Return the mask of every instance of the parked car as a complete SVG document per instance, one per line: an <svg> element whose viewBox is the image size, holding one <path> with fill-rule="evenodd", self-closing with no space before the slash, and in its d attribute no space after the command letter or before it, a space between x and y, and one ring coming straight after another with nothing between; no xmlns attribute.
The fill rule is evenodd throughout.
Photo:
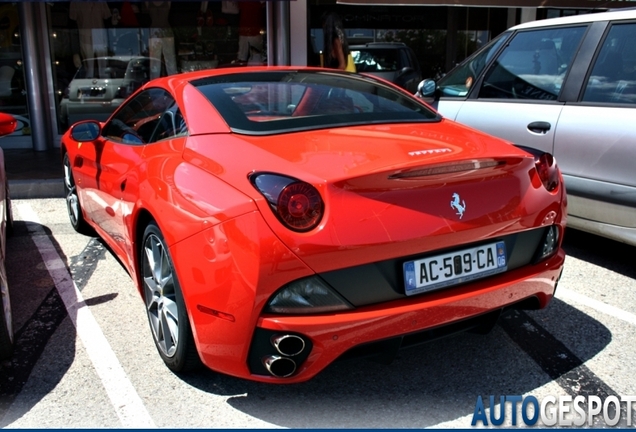
<svg viewBox="0 0 636 432"><path fill-rule="evenodd" d="M99 234L129 272L145 302L153 339L166 366L176 372L196 367L200 360L211 369L242 378L277 383L307 381L339 357L377 349L385 358L404 346L463 329L491 327L503 309L517 307L543 308L553 296L566 258L561 246L566 216L565 193L558 168L548 153L532 152L443 118L415 97L376 78L321 68L243 67L197 71L151 81L129 98L107 122L87 121L76 123L61 139L69 218L76 231Z"/></svg>
<svg viewBox="0 0 636 432"><path fill-rule="evenodd" d="M70 83L60 103L59 114L62 125L69 126L80 120L93 119L102 121L107 119L124 100L144 83L150 80L150 58L138 56L116 56L85 59Z"/></svg>
<svg viewBox="0 0 636 432"><path fill-rule="evenodd" d="M418 85L422 79L422 74L421 69L415 54L412 49L403 43L376 42L350 46L350 50L352 54L356 68L358 73L366 73L386 79L413 93L416 91Z"/></svg>
<svg viewBox="0 0 636 432"><path fill-rule="evenodd" d="M536 21L516 26L503 33L452 70L437 83L431 80L423 81L421 95L446 117L525 146L554 154L563 173L568 193L568 226L630 244L636 245L636 177L634 166L636 159L636 131L632 123L636 114L636 43L636 9Z"/></svg>
<svg viewBox="0 0 636 432"><path fill-rule="evenodd" d="M13 224L8 182L6 174L4 154L0 147L0 296L1 300L0 315L0 361L9 358L13 352L13 329L10 296L5 264L7 235L11 233ZM0 136L4 136L13 133L18 123L12 115L4 113L0 113Z"/></svg>

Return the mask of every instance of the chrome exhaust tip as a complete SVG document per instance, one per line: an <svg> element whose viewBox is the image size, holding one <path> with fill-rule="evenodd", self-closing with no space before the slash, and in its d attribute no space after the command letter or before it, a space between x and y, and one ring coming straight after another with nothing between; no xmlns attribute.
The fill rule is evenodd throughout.
<svg viewBox="0 0 636 432"><path fill-rule="evenodd" d="M280 354L291 357L300 354L305 348L305 341L300 337L296 335L285 334L283 335L277 335L272 337L271 342L272 344Z"/></svg>
<svg viewBox="0 0 636 432"><path fill-rule="evenodd" d="M292 360L288 358L274 355L272 356L266 357L263 361L265 367L270 374L274 376L279 378L283 378L291 376L296 370L296 363Z"/></svg>

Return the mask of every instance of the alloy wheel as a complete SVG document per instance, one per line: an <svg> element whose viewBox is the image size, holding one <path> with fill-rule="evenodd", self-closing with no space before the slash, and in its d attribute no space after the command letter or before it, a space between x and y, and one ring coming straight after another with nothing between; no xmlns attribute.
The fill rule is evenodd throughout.
<svg viewBox="0 0 636 432"><path fill-rule="evenodd" d="M64 171L64 183L66 195L66 200L69 217L73 226L77 226L80 216L80 207L78 197L76 192L76 188L71 169L68 154L65 154L63 163Z"/></svg>
<svg viewBox="0 0 636 432"><path fill-rule="evenodd" d="M146 306L152 332L161 353L167 357L173 357L179 345L179 309L176 299L175 284L172 266L162 240L153 234L145 237L142 268L142 274Z"/></svg>

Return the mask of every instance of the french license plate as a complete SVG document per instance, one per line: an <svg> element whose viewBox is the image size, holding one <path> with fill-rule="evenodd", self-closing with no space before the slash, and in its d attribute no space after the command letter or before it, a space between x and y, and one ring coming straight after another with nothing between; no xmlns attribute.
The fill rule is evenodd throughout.
<svg viewBox="0 0 636 432"><path fill-rule="evenodd" d="M426 258L404 262L403 269L406 295L412 295L458 284L471 280L502 272L507 269L506 252L504 242L497 242Z"/></svg>

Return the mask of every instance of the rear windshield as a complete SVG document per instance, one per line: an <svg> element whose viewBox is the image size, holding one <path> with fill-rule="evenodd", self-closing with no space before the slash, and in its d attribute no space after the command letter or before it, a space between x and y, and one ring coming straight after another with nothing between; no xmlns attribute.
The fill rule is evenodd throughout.
<svg viewBox="0 0 636 432"><path fill-rule="evenodd" d="M245 134L260 135L332 127L401 122L424 122L437 121L441 118L427 106L409 95L372 79L352 74L327 71L268 71L238 73L204 78L192 82L207 98L219 112L233 131Z"/></svg>
<svg viewBox="0 0 636 432"><path fill-rule="evenodd" d="M399 50L393 49L379 49L375 48L370 50L352 49L351 52L358 72L394 72L400 69Z"/></svg>
<svg viewBox="0 0 636 432"><path fill-rule="evenodd" d="M76 73L74 79L107 79L124 78L131 60L124 60L112 58L92 58L83 60L82 64Z"/></svg>

